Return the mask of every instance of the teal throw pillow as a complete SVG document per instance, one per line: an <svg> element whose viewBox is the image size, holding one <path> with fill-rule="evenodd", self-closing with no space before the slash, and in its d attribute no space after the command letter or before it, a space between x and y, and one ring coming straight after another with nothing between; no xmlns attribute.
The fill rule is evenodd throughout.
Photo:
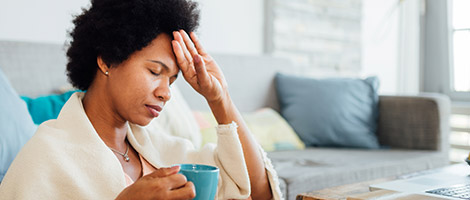
<svg viewBox="0 0 470 200"><path fill-rule="evenodd" d="M0 68L0 183L9 167L19 151L23 146L34 134L37 128L28 112L26 105L20 98L16 92L11 86L9 81Z"/></svg>
<svg viewBox="0 0 470 200"><path fill-rule="evenodd" d="M62 94L58 94L42 96L37 98L33 98L22 96L21 97L26 103L30 114L35 124L40 124L45 121L52 119L56 119L58 116L64 104L65 104L72 94L81 90L73 90L75 91L70 91Z"/></svg>
<svg viewBox="0 0 470 200"><path fill-rule="evenodd" d="M337 147L343 147L366 148L375 149L380 147L376 135L378 112L378 94L377 92L379 84L378 78L374 77L370 77L366 79L342 78L338 78L318 79L281 74L276 74L276 87L282 115L294 129L306 146Z"/></svg>

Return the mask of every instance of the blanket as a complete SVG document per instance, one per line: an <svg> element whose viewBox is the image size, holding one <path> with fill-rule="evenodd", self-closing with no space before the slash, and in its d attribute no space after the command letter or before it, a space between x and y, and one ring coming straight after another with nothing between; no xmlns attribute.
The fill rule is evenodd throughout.
<svg viewBox="0 0 470 200"><path fill-rule="evenodd" d="M82 104L83 93L75 93L64 106L57 119L48 121L40 125L36 133L20 152L10 167L0 187L0 197L7 199L114 199L126 186L123 168L114 154L101 139L87 117ZM217 199L240 199L247 198L250 194L250 183L241 145L236 130L236 124L217 127L218 137L217 145L209 144L197 151L189 140L169 135L161 131L148 132L145 128L134 124L130 124L127 137L131 145L152 165L156 168L165 167L180 163L195 163L219 166L220 172ZM276 174L264 152L262 152L267 166L268 175L275 199L281 198Z"/></svg>

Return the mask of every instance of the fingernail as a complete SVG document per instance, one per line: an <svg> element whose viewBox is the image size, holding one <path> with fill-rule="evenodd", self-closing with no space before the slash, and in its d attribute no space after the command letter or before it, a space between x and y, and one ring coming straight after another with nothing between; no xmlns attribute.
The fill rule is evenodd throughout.
<svg viewBox="0 0 470 200"><path fill-rule="evenodd" d="M171 169L174 170L178 170L179 171L180 166L178 165L174 165L176 166L172 166Z"/></svg>

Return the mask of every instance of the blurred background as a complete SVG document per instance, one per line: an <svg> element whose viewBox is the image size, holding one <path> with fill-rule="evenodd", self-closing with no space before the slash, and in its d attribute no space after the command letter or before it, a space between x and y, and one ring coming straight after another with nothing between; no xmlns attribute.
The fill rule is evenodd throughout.
<svg viewBox="0 0 470 200"><path fill-rule="evenodd" d="M201 11L201 21L198 33L208 51L212 53L260 55L265 54L287 58L300 67L299 73L314 77L357 77L378 76L380 80L380 94L414 94L424 92L436 92L446 94L452 99L452 113L451 124L453 129L450 139L451 146L450 159L455 162L462 162L470 150L470 55L470 4L469 0L198 0ZM73 15L79 14L82 8L87 8L90 0L44 0L40 1L28 0L0 1L0 40L45 42L50 43L65 44L68 40L67 31L71 29Z"/></svg>

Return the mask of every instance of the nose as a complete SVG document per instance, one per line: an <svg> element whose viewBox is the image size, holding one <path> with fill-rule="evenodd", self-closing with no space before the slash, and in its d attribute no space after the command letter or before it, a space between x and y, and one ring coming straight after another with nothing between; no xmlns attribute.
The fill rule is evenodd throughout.
<svg viewBox="0 0 470 200"><path fill-rule="evenodd" d="M154 96L165 103L166 101L170 100L171 96L170 86L169 81L166 81L162 80L157 86L154 91Z"/></svg>

